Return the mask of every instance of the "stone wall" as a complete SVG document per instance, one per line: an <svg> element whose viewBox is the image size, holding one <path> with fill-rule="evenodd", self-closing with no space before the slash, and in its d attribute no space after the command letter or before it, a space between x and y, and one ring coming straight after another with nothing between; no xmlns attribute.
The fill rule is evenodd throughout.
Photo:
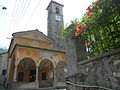
<svg viewBox="0 0 120 90"><path fill-rule="evenodd" d="M28 90L26 89L30 90L29 89L33 90L34 89L38 89L39 88L39 84L35 82L31 82L33 83L11 83L11 85L9 89L11 90L15 89L16 90L25 90L23 89Z"/></svg>
<svg viewBox="0 0 120 90"><path fill-rule="evenodd" d="M0 75L2 75L2 71L7 69L7 63L8 57L8 53L3 53L5 54L1 54L0 57Z"/></svg>
<svg viewBox="0 0 120 90"><path fill-rule="evenodd" d="M3 53L5 54L1 54L0 57L0 90L1 90L4 85L5 79L5 75L1 75L3 74L3 70L7 70L7 63L8 53ZM5 74L5 73L4 72L4 74Z"/></svg>
<svg viewBox="0 0 120 90"><path fill-rule="evenodd" d="M77 69L77 65L76 65L78 62L79 61L85 60L87 58L87 54L85 49L83 37L72 37L74 38L70 38L66 40L66 51L67 63L68 75L71 75L69 76L73 75L78 72Z"/></svg>
<svg viewBox="0 0 120 90"><path fill-rule="evenodd" d="M73 84L67 83L68 90L99 90L96 87L100 87L111 88L113 90L120 90L120 48L116 50L108 53L106 53L102 55L91 58L86 60L80 61L78 62L77 67L78 73L75 74L71 76L67 77L67 79L65 79ZM89 88L85 89L86 86L88 87L90 86L94 86L92 87L96 86L95 88L91 88L91 89ZM99 89L102 90L108 90L106 89ZM85 85L85 86L78 86L80 85Z"/></svg>

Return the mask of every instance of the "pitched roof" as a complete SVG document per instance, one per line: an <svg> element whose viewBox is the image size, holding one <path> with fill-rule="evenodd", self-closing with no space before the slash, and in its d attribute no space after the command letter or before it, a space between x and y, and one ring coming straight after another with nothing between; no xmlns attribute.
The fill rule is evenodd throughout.
<svg viewBox="0 0 120 90"><path fill-rule="evenodd" d="M64 5L61 4L52 0L51 1L46 9L47 11L51 3L54 3L59 5L63 7Z"/></svg>
<svg viewBox="0 0 120 90"><path fill-rule="evenodd" d="M47 40L51 42L53 41L47 36L41 32L37 29L33 30L23 31L13 33L12 36L27 37L27 34L31 33L35 33L41 36ZM31 38L31 37L30 36L30 38Z"/></svg>

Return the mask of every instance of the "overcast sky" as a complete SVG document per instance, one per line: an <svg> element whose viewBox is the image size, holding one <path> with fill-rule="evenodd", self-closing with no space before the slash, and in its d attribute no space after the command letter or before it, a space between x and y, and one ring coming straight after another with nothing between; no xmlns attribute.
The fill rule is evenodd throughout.
<svg viewBox="0 0 120 90"><path fill-rule="evenodd" d="M51 0L0 0L0 49L1 47L8 48L9 46L10 40L12 33L20 31L34 30L37 29L41 31L42 32L47 35L47 12L46 8ZM53 0L60 3L64 5L63 11L64 15L64 24L70 23L70 21L75 19L76 18L80 19L85 12L86 12L86 8L94 1L97 1L95 0ZM2 6L6 6L7 8L6 10L2 10L1 8Z"/></svg>

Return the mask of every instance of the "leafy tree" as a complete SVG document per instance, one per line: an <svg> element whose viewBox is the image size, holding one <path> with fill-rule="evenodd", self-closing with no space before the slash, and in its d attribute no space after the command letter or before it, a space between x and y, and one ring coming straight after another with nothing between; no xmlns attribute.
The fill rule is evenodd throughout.
<svg viewBox="0 0 120 90"><path fill-rule="evenodd" d="M97 1L92 3L92 5L91 5L86 9L87 11L84 15L81 20L77 19L73 20L72 23L73 25L74 23L74 27L65 29L63 29L62 34L65 36L71 36L73 37L74 35L78 37L82 35L85 39L85 44L87 49L86 49L90 54L92 56L96 56L102 54L106 52L111 51L120 47L120 0L97 0Z"/></svg>

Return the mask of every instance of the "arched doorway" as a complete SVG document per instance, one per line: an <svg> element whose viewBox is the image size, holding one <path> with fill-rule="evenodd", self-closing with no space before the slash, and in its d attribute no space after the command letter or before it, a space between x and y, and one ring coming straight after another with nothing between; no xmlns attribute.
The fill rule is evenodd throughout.
<svg viewBox="0 0 120 90"><path fill-rule="evenodd" d="M36 69L34 60L30 58L25 58L21 60L18 65L17 72L17 81L20 82L34 82L36 78Z"/></svg>
<svg viewBox="0 0 120 90"><path fill-rule="evenodd" d="M39 66L39 74L38 75L39 79L40 87L51 87L53 84L53 75L54 77L53 73L54 69L53 63L49 60L45 59L44 61L43 59Z"/></svg>

